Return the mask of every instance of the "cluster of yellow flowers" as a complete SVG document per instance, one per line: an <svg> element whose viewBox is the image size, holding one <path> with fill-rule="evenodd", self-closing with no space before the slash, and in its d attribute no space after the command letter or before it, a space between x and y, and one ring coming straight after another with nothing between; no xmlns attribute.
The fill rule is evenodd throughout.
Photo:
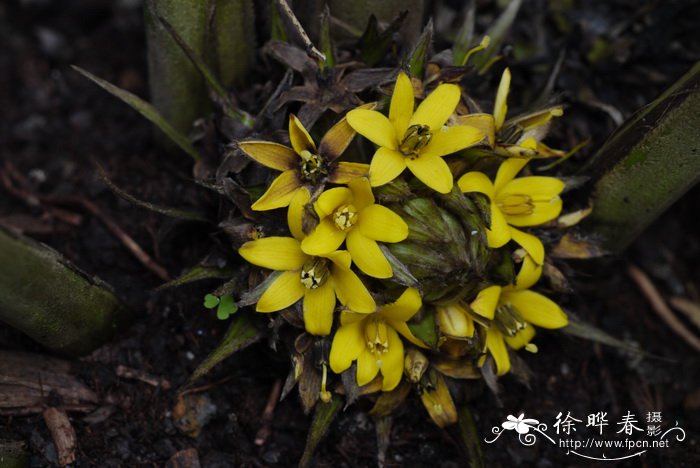
<svg viewBox="0 0 700 468"><path fill-rule="evenodd" d="M257 312L276 312L301 302L306 332L320 337L333 334L328 364L334 373L343 373L357 361L356 380L361 387L381 376L381 390L395 390L405 372L410 382L420 381L420 375L414 376L417 348L430 349L427 353L450 355L455 341L469 342L478 348L472 359L479 367L493 361L498 376L510 370L509 348L535 351L533 326L554 329L567 325L567 317L557 304L531 289L542 275L545 254L543 244L536 236L520 229L549 222L561 214L563 182L557 178L537 176L516 177L533 157L560 155L539 140L551 118L563 114L560 107L505 121L511 72L504 71L492 114L455 114L462 96L459 85L441 83L415 108L414 84L404 72L397 76L387 117L370 104L352 110L326 133L317 146L299 120L292 114L288 122L291 147L267 141L239 141L239 148L255 161L281 173L252 207L255 211L286 208L290 237L264 237L244 243L238 253L253 265L274 271L256 305ZM503 158L493 181L483 172L468 172L458 176L456 186L467 197L477 193L488 198L489 220L484 226L488 249L498 249L513 241L515 247L508 254L519 268L512 285L480 280L478 287L449 301L425 301L426 291L421 283L398 291L386 244L401 243L411 235L410 226L399 214L378 202L376 188L392 183L408 169L424 186L421 191L435 194L435 199L455 191L455 176L444 157L470 147L482 147ZM357 132L378 146L369 164L338 161ZM432 311L441 340L429 347L410 326L427 309ZM379 299L388 295L396 300L383 304Z"/></svg>

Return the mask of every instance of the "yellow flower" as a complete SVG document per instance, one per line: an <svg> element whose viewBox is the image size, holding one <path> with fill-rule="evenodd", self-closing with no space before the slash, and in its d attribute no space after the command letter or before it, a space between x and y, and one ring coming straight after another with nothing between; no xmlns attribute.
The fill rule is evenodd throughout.
<svg viewBox="0 0 700 468"><path fill-rule="evenodd" d="M422 304L419 292L413 288L407 288L401 296L393 303L382 306L373 314L359 314L352 309L341 313L341 325L334 336L331 348L329 362L332 370L338 374L348 369L353 361L357 360L357 382L360 386L368 384L381 372L383 378L382 387L383 391L391 391L400 383L404 366L404 347L399 334L417 346L426 347L423 343L413 335L406 323L410 319L418 312Z"/></svg>
<svg viewBox="0 0 700 468"><path fill-rule="evenodd" d="M327 182L344 184L355 178L367 176L369 165L357 163L335 161L345 150L350 143L355 133L344 118L332 127L321 140L318 149L305 128L294 115L290 115L289 124L289 134L292 148L277 143L264 141L243 141L238 144L241 150L252 159L265 166L283 172L273 181L268 189L252 206L253 210L265 211L288 206L294 197L306 187L306 192L311 188Z"/></svg>
<svg viewBox="0 0 700 468"><path fill-rule="evenodd" d="M372 186L380 186L390 182L401 174L407 168L426 185L441 193L448 193L453 185L453 177L447 164L442 157L477 143L485 137L479 129L467 126L443 126L453 113L460 99L460 88L454 84L441 84L420 104L414 113L414 93L410 79L405 73L399 73L390 104L389 118L374 110L356 109L348 112L347 119L352 128L380 147L375 153L370 164L369 177Z"/></svg>
<svg viewBox="0 0 700 468"><path fill-rule="evenodd" d="M303 298L303 313L306 330L313 335L328 335L332 327L336 298L344 305L360 313L373 312L376 308L375 302L362 282L350 268L351 262L350 254L346 251L338 251L316 256L307 255L301 250L301 240L287 237L269 237L247 242L240 247L239 254L250 263L261 267L283 272L265 291L257 302L256 312L274 312L290 306Z"/></svg>
<svg viewBox="0 0 700 468"><path fill-rule="evenodd" d="M539 239L516 228L517 227L534 226L542 224L556 218L562 210L562 202L559 196L565 185L561 180L552 177L534 176L514 178L529 161L525 158L511 158L501 163L493 184L485 174L478 172L470 172L462 176L457 182L462 192L478 192L486 195L490 198L491 225L487 232L489 246L493 248L501 247L512 239L524 248L537 265L542 265L544 258L544 249Z"/></svg>
<svg viewBox="0 0 700 468"><path fill-rule="evenodd" d="M470 305L471 311L492 321L492 325L486 330L486 348L495 361L498 375L502 375L510 371L510 361L506 345L516 350L524 347L534 353L538 349L530 342L536 333L533 325L551 330L567 326L568 318L558 305L546 297L528 289L536 283L541 273L541 269L535 268L530 258L526 257L515 284L505 287L491 286L480 291L476 298Z"/></svg>
<svg viewBox="0 0 700 468"><path fill-rule="evenodd" d="M338 187L327 190L320 195L314 206L320 220L319 224L301 243L302 250L307 254L320 255L337 250L344 240L353 261L365 274L378 278L388 278L392 276L392 269L376 242L400 242L408 237L408 227L401 217L386 207L374 203L375 199L367 178L358 178L348 183L348 187Z"/></svg>
<svg viewBox="0 0 700 468"><path fill-rule="evenodd" d="M508 108L507 103L511 79L510 69L506 68L503 72L495 100L493 115L487 114L472 114L460 116L455 121L461 125L470 125L482 130L488 138L490 145L499 154L509 157L538 157L564 156L564 152L550 148L540 141L545 137L552 118L563 115L563 107L555 106L528 114L515 117L506 121L506 117Z"/></svg>

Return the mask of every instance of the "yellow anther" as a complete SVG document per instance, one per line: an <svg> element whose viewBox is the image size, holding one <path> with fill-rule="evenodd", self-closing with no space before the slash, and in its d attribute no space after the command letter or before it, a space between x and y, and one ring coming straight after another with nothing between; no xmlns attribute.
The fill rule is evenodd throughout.
<svg viewBox="0 0 700 468"><path fill-rule="evenodd" d="M350 229L358 220L356 209L353 205L343 205L334 212L333 217L334 222L337 228L343 231Z"/></svg>
<svg viewBox="0 0 700 468"><path fill-rule="evenodd" d="M300 277L301 283L308 289L315 289L323 285L329 276L328 261L327 259L318 257L313 257L302 266Z"/></svg>
<svg viewBox="0 0 700 468"><path fill-rule="evenodd" d="M506 215L516 216L521 215L529 215L534 212L535 206L532 197L524 194L511 194L497 200L497 204L501 211Z"/></svg>
<svg viewBox="0 0 700 468"><path fill-rule="evenodd" d="M411 155L416 155L428 144L432 137L432 134L429 127L425 125L412 125L407 130L399 146L399 151L403 154L408 156Z"/></svg>

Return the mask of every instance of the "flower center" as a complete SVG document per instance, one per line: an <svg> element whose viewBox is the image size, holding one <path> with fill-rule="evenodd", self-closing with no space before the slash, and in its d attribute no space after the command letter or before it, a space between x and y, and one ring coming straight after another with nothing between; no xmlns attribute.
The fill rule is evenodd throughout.
<svg viewBox="0 0 700 468"><path fill-rule="evenodd" d="M376 355L382 354L388 352L389 347L388 338L388 327L384 321L376 318L371 318L368 322L365 328L365 336L368 350Z"/></svg>
<svg viewBox="0 0 700 468"><path fill-rule="evenodd" d="M534 212L535 206L533 199L530 196L522 194L511 194L497 200L497 205L503 214L508 215L516 216L520 215L529 215Z"/></svg>
<svg viewBox="0 0 700 468"><path fill-rule="evenodd" d="M509 304L504 304L497 307L494 321L498 329L505 335L510 337L515 336L518 332L526 327L527 323L516 309Z"/></svg>
<svg viewBox="0 0 700 468"><path fill-rule="evenodd" d="M411 125L407 130L399 146L399 151L403 154L407 156L417 157L421 149L422 149L428 144L432 137L432 134L429 127L425 125Z"/></svg>
<svg viewBox="0 0 700 468"><path fill-rule="evenodd" d="M343 231L350 229L358 220L358 215L354 206L349 204L340 206L334 213L333 218L334 222L337 228Z"/></svg>
<svg viewBox="0 0 700 468"><path fill-rule="evenodd" d="M303 150L300 154L302 160L300 164L300 173L303 180L315 184L320 175L326 174L326 171L323 166L323 161L320 155L314 154L307 150Z"/></svg>
<svg viewBox="0 0 700 468"><path fill-rule="evenodd" d="M328 265L329 261L325 258L319 257L313 257L305 263L302 267L300 275L300 282L308 289L315 289L324 284L330 275Z"/></svg>

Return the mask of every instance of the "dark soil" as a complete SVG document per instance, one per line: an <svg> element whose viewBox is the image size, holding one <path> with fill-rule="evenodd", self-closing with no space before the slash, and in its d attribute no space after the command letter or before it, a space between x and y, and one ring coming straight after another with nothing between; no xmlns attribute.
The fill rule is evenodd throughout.
<svg viewBox="0 0 700 468"><path fill-rule="evenodd" d="M174 276L206 255L212 228L172 222L118 199L97 177L94 161L101 163L116 183L141 199L164 204L216 207L216 198L191 183L191 162L182 154L168 158L155 148L150 125L137 114L68 68L73 63L138 95L147 96L142 15L138 1L53 0L11 0L0 5L0 150L2 171L10 169L25 182L25 192L81 196L92 201ZM226 361L201 381L210 419L196 439L183 434L173 424L176 390L216 344L227 327L201 306L202 297L219 284L214 281L162 293L149 292L163 282L136 260L96 217L76 206L61 207L81 218L71 225L44 204L37 205L0 187L0 220L55 248L81 268L108 281L139 315L136 324L79 364L79 378L100 396L99 413L70 415L78 440L77 466L162 466L178 451L195 447L202 466L294 466L301 456L310 420L293 394L276 406L270 436L261 447L254 443L264 407L275 383L289 373L289 360L262 341ZM560 302L570 312L659 358L647 358L560 334L541 332L538 355L521 354L534 374L528 386L508 375L498 398L480 385L467 387L478 430L484 439L511 414L539 419L551 426L560 411L584 420L588 414L607 410L613 434L616 422L630 410L641 422L650 411L662 411L665 428L678 422L688 437L666 449L653 449L618 466L700 466L700 361L696 352L662 322L625 272L631 263L644 269L664 293L700 301L700 225L696 221L700 190L694 188L620 258L558 264L569 274L574 292ZM652 100L700 58L700 37L697 33L699 2L560 2L569 6L546 9L548 1L526 1L511 39L511 55L507 60L513 71L512 109L536 95L561 50L567 53L554 90L569 109L553 133L553 142L566 149L590 136L592 143L574 158L571 171L591 156L621 119ZM442 431L432 424L418 398L412 397L395 416L386 466L465 466L466 458L457 443L457 431ZM341 413L316 456L317 466L376 466L376 437L368 402L360 402ZM488 466L596 466L596 462L576 457L542 440L532 447L523 447L511 433L491 445L482 443ZM30 447L32 467L57 464L55 448L41 415L15 416L0 416L0 439L24 440ZM19 333L0 324L0 349L47 352ZM116 375L119 364L170 381L170 389ZM478 31L484 31L493 19L494 7L479 2Z"/></svg>

